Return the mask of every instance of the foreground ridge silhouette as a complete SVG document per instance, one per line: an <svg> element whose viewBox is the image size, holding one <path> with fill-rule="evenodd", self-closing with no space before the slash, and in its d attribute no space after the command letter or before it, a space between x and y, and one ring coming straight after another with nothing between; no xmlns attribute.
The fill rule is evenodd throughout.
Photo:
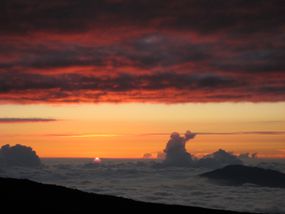
<svg viewBox="0 0 285 214"><path fill-rule="evenodd" d="M193 213L198 213L231 214L229 213L237 214L242 212L228 211L196 207L173 205L160 204L156 203L141 202L129 199L119 197L95 194L55 185L43 184L24 179L0 178L1 205L10 203L16 205L21 204L21 211L33 211L33 207L41 205L46 209L50 210L54 210L54 208L64 209L65 211L84 210L109 211L132 212L152 211L157 210L163 212L169 211ZM22 206L23 203L26 206Z"/></svg>

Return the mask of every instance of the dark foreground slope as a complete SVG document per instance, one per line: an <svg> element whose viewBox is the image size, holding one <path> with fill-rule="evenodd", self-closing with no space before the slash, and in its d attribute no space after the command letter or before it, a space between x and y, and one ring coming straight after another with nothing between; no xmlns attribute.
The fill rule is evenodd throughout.
<svg viewBox="0 0 285 214"><path fill-rule="evenodd" d="M236 212L217 210L194 207L179 206L140 202L128 199L118 197L101 195L90 193L80 191L59 186L36 183L28 180L5 178L0 178L1 206L9 204L10 209L17 207L23 212L30 211L29 213L34 212L37 205L39 213L50 211L64 210L66 214L69 211L79 211L82 213L116 212L124 213L135 212L151 212L155 210L161 212L173 212L180 213L178 212L197 213L217 213L221 214L238 213Z"/></svg>
<svg viewBox="0 0 285 214"><path fill-rule="evenodd" d="M223 168L202 174L201 176L209 179L213 181L219 182L223 184L234 185L241 185L247 183L249 183L257 185L266 187L270 187L285 188L285 174L281 172L274 170L261 168L257 167L253 167L241 165L230 165Z"/></svg>

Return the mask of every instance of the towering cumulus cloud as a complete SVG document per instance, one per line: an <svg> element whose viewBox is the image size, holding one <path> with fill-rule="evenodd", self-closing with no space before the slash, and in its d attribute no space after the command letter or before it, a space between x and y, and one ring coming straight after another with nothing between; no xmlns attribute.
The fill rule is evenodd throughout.
<svg viewBox="0 0 285 214"><path fill-rule="evenodd" d="M41 162L35 151L30 147L18 144L14 146L11 146L7 144L7 145L2 146L0 150L0 166L3 167L19 166L24 167L37 167L41 166Z"/></svg>
<svg viewBox="0 0 285 214"><path fill-rule="evenodd" d="M195 137L196 134L189 131L187 131L184 136L184 137L179 135L179 133L175 132L172 133L164 151L166 155L165 161L163 162L167 165L176 166L187 166L191 164L193 162L191 154L187 152L185 147L187 141Z"/></svg>
<svg viewBox="0 0 285 214"><path fill-rule="evenodd" d="M194 167L217 168L229 165L239 165L243 164L241 158L244 156L253 158L257 155L253 154L251 155L249 154L243 154L242 156L238 156L230 152L220 149L216 151L201 158L202 159L192 158L191 153L187 152L186 148L186 144L188 140L193 139L197 134L188 131L182 136L176 132L172 133L168 142L167 143L163 153L165 156L163 164L165 166Z"/></svg>

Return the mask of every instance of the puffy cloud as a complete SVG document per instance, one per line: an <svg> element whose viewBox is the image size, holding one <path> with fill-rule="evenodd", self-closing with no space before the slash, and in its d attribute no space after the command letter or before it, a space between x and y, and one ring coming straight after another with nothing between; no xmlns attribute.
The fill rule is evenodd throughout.
<svg viewBox="0 0 285 214"><path fill-rule="evenodd" d="M172 133L169 140L166 145L166 148L164 149L164 153L160 152L157 158L159 159L163 159L162 165L158 164L157 166L178 166L189 167L187 166L196 167L217 168L228 165L239 164L243 164L242 160L252 159L256 157L256 153L250 154L248 153L239 155L239 156L233 154L222 149L220 149L215 152L205 156L199 159L193 157L191 153L186 150L186 144L189 140L194 138L197 134L187 131L183 137L179 133L175 132Z"/></svg>
<svg viewBox="0 0 285 214"><path fill-rule="evenodd" d="M41 162L35 151L30 147L18 144L14 146L11 146L7 144L7 145L2 146L0 150L0 166L5 167L12 167L16 166L25 167L39 167L41 166Z"/></svg>
<svg viewBox="0 0 285 214"><path fill-rule="evenodd" d="M189 131L188 131L183 135L185 136L180 136L180 134L176 132L172 133L164 151L166 155L164 162L165 165L176 166L189 166L192 162L192 158L191 154L186 151L186 142L191 139L195 137L196 134Z"/></svg>
<svg viewBox="0 0 285 214"><path fill-rule="evenodd" d="M202 158L198 160L198 165L204 167L216 168L228 165L242 164L243 162L235 155L229 152L224 151L226 150L219 149L219 150Z"/></svg>

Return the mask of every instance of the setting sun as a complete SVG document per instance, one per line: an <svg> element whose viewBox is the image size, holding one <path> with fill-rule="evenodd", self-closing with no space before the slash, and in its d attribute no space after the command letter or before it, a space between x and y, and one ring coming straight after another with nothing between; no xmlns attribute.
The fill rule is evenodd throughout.
<svg viewBox="0 0 285 214"><path fill-rule="evenodd" d="M88 203L92 209L108 211L112 208L118 210L151 212L157 208L162 212L191 213L230 213L234 211L249 213L285 213L285 12L285 0L84 0L0 0L0 187L2 196L18 205L17 198L29 205L29 214L36 204L46 203L43 207L51 207L56 203L63 205L66 213L73 206L86 207ZM115 196L109 198L101 195Z"/></svg>

